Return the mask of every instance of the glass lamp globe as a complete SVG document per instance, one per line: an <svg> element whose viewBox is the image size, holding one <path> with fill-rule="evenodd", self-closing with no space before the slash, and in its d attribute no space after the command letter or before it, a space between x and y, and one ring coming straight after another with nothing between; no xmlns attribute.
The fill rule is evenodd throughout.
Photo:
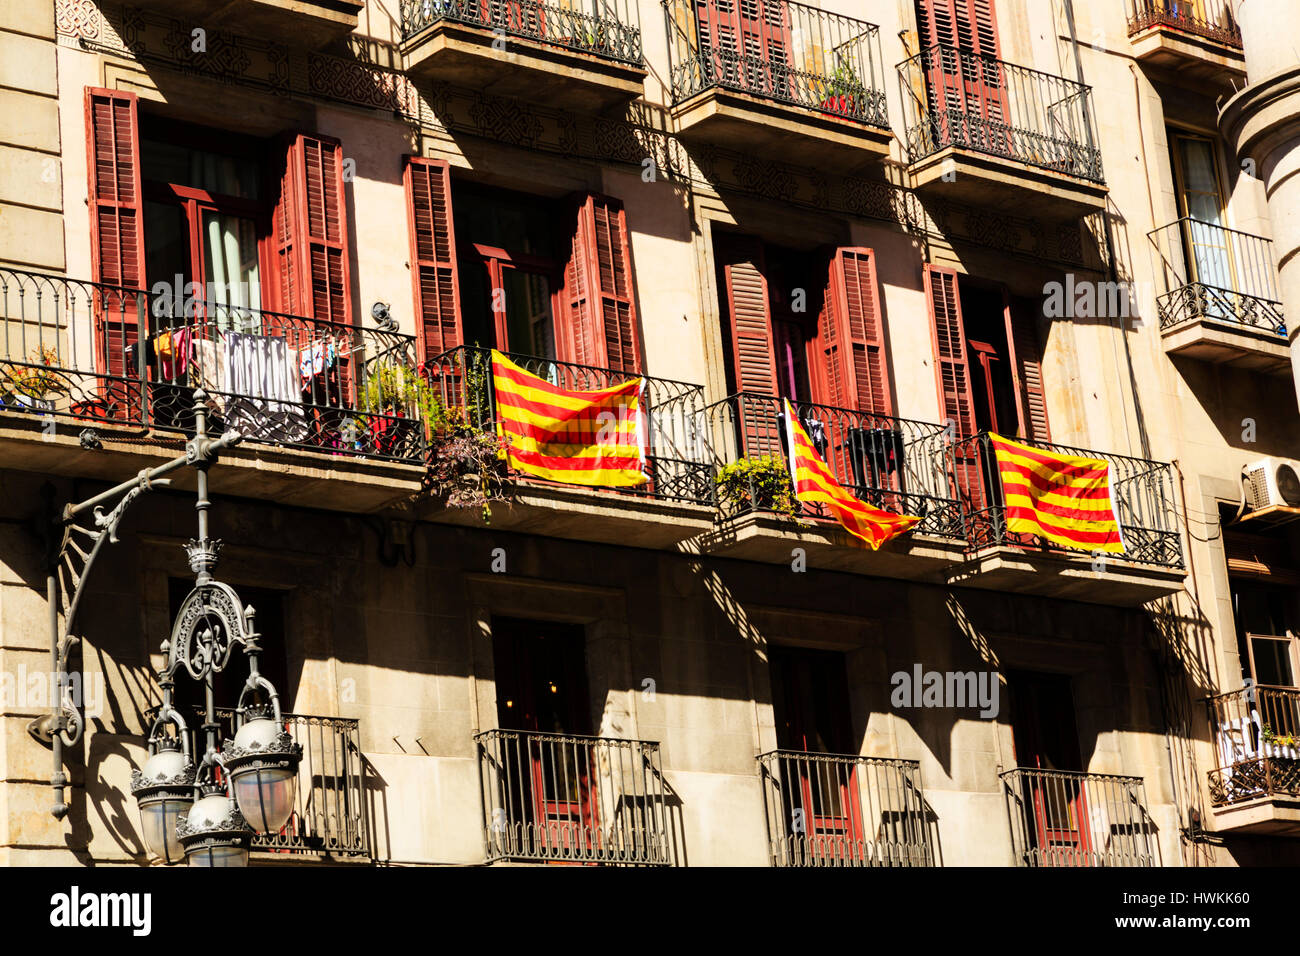
<svg viewBox="0 0 1300 956"><path fill-rule="evenodd" d="M194 803L178 822L177 832L184 849L190 867L242 867L248 864L249 846L252 835L234 800L222 791L208 793Z"/></svg>
<svg viewBox="0 0 1300 956"><path fill-rule="evenodd" d="M265 716L256 716L242 724L233 741L227 741L223 747L223 756L238 806L248 824L258 833L277 833L286 825L292 813L296 794L296 776L303 751L277 721Z"/></svg>
<svg viewBox="0 0 1300 956"><path fill-rule="evenodd" d="M132 793L136 798L140 813L142 837L148 853L168 865L180 862L185 856L176 832L177 821L193 803L194 768L188 757L180 751L174 740L165 738L155 743L156 750L132 776Z"/></svg>

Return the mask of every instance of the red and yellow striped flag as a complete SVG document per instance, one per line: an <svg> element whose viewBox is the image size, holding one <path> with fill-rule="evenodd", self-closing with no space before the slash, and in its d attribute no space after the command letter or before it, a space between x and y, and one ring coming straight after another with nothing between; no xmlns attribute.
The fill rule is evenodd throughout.
<svg viewBox="0 0 1300 956"><path fill-rule="evenodd" d="M1062 546L1090 551L1123 553L1125 548L1112 501L1109 463L1101 459L1049 452L990 433L1003 488L1008 532L1037 535Z"/></svg>
<svg viewBox="0 0 1300 956"><path fill-rule="evenodd" d="M643 377L598 390L564 390L526 371L493 349L492 370L497 412L497 431L507 442L505 453L510 467L526 474L559 482L588 486L629 487L648 482L644 444Z"/></svg>
<svg viewBox="0 0 1300 956"><path fill-rule="evenodd" d="M862 501L844 489L832 474L795 414L789 400L783 400L796 500L803 503L822 505L835 516L847 531L867 543L874 551L894 537L909 530L922 519L915 517L900 515L878 509Z"/></svg>

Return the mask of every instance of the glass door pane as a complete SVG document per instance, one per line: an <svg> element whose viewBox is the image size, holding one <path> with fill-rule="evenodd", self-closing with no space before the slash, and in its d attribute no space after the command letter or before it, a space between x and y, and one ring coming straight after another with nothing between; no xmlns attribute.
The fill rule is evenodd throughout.
<svg viewBox="0 0 1300 956"><path fill-rule="evenodd" d="M1190 220L1187 237L1192 268L1190 279L1225 291L1233 288L1231 259L1228 235L1224 228L1223 202L1215 165L1215 155L1212 142L1206 139L1180 136L1177 140L1182 178L1180 188L1185 213Z"/></svg>
<svg viewBox="0 0 1300 956"><path fill-rule="evenodd" d="M205 210L202 215L204 266L207 283L206 295L214 307L212 318L218 328L247 332L260 332L260 317L255 312L261 304L257 234L255 221L249 218L236 216L214 210Z"/></svg>

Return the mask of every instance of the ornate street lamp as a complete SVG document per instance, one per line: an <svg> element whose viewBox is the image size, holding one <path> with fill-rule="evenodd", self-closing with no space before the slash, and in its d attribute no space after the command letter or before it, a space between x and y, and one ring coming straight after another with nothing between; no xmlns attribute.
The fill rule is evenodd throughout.
<svg viewBox="0 0 1300 956"><path fill-rule="evenodd" d="M140 808L143 834L149 852L167 864L185 857L190 866L246 866L253 833L278 833L291 815L301 748L285 731L277 691L258 670L260 648L253 607L245 607L232 587L213 578L222 542L208 538L206 461L196 462L198 537L185 545L191 569L197 575L194 588L181 604L170 637L161 647L167 662L157 675L164 700L149 735L149 756L142 768L133 772L132 789ZM243 649L249 673L236 705L234 738L219 745L213 680L228 667L237 646ZM191 758L188 727L173 703L176 676L180 672L203 685L205 694L204 752L196 767ZM196 402L196 431L205 434L206 409Z"/></svg>

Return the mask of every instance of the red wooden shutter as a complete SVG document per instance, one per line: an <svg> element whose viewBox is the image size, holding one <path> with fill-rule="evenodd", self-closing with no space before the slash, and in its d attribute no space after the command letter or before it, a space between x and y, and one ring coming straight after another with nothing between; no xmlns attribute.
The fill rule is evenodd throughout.
<svg viewBox="0 0 1300 956"><path fill-rule="evenodd" d="M89 178L88 186L93 277L96 282L132 290L144 289L146 279L136 94L87 87L85 95ZM107 289L96 296L94 315L96 327L96 358L99 373L117 377L136 373L136 367L126 368L126 347L140 341L140 297ZM110 404L130 399L132 413L138 411L135 390L119 382L108 385Z"/></svg>
<svg viewBox="0 0 1300 956"><path fill-rule="evenodd" d="M463 344L454 226L452 211L449 165L446 161L407 156L404 175L411 249L411 263L418 342L422 363Z"/></svg>
<svg viewBox="0 0 1300 956"><path fill-rule="evenodd" d="M977 59L983 57L1000 60L1000 46L993 0L918 0L918 31L922 52L936 45L957 49L958 54L936 51L930 54L930 92L934 109L966 110L978 117L1000 119L1008 113L1003 72L1000 65ZM1003 133L998 130L993 146L1005 150L1009 145L1003 141ZM959 56L964 59L959 68L957 60Z"/></svg>
<svg viewBox="0 0 1300 956"><path fill-rule="evenodd" d="M958 275L955 270L927 264L924 272L926 292L929 300L933 327L935 356L942 416L955 424L957 439L975 434L976 424L969 366L958 289Z"/></svg>
<svg viewBox="0 0 1300 956"><path fill-rule="evenodd" d="M919 41L923 50L934 45L957 47L985 56L1000 58L1000 47L993 0L917 0Z"/></svg>
<svg viewBox="0 0 1300 956"><path fill-rule="evenodd" d="M579 199L570 260L565 269L565 331L558 338L566 353L562 357L568 361L634 374L642 372L642 361L635 305L635 284L624 208L618 200L589 193Z"/></svg>
<svg viewBox="0 0 1300 956"><path fill-rule="evenodd" d="M722 264L729 313L735 387L737 391L770 396L777 395L777 384L773 332L762 243L752 237L720 237L717 247Z"/></svg>
<svg viewBox="0 0 1300 956"><path fill-rule="evenodd" d="M1032 305L1024 300L1008 300L1005 316L1009 356L1015 387L1021 437L1042 441L1050 441L1050 436L1042 374L1041 350Z"/></svg>
<svg viewBox="0 0 1300 956"><path fill-rule="evenodd" d="M317 135L299 134L288 140L280 193L274 213L273 246L277 255L275 293L277 310L309 318L343 324L352 324L349 249L346 221L342 147L337 140Z"/></svg>
<svg viewBox="0 0 1300 956"><path fill-rule="evenodd" d="M828 281L819 324L819 347L823 361L825 396L818 399L827 404L879 415L892 416L892 403L887 377L873 251L865 248L842 248L835 251L829 265Z"/></svg>

